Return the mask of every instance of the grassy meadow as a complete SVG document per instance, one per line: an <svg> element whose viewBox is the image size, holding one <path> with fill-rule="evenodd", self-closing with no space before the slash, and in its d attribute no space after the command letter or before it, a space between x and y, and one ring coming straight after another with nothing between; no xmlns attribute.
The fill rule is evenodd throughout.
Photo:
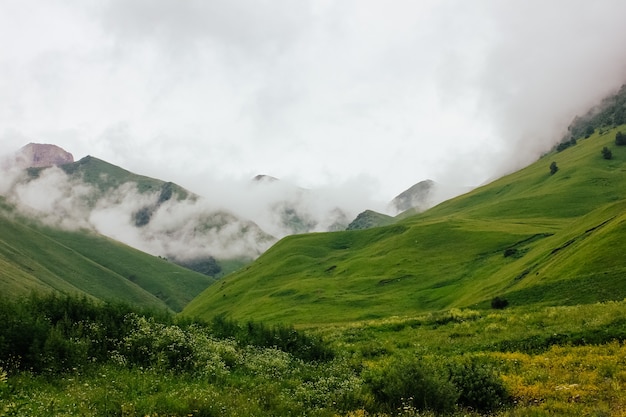
<svg viewBox="0 0 626 417"><path fill-rule="evenodd" d="M43 298L2 301L0 317L7 324L0 333L0 349L4 358L0 375L0 415L42 416L353 416L552 416L622 416L626 411L626 345L626 301L617 301L571 306L488 309L456 309L413 316L302 328L233 322L222 318L206 323L116 305L100 305L85 299ZM10 332L20 316L22 329L32 327L33 340L25 341L24 332ZM15 355L7 341L20 342L25 356Z"/></svg>

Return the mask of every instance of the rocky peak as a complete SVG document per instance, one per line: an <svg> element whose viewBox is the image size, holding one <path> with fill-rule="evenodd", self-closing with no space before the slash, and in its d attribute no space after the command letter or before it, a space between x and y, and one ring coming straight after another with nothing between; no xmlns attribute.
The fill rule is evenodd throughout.
<svg viewBox="0 0 626 417"><path fill-rule="evenodd" d="M46 167L56 165L61 165L75 162L72 154L53 144L44 144L30 143L18 150L16 157L16 162L20 165L26 167Z"/></svg>
<svg viewBox="0 0 626 417"><path fill-rule="evenodd" d="M391 207L398 213L405 211L412 208L417 208L420 212L428 208L432 205L431 199L433 190L436 184L431 180L424 180L414 185L397 196L391 201Z"/></svg>

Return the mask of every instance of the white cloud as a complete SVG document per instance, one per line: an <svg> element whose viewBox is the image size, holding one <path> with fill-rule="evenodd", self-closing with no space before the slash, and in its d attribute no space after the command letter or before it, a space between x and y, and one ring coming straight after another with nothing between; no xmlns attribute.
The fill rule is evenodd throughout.
<svg viewBox="0 0 626 417"><path fill-rule="evenodd" d="M174 181L204 195L210 191L207 179L241 181L262 172L309 187L326 187L364 177L376 184L375 196L385 201L424 178L472 186L528 163L557 141L572 117L626 81L626 50L619 44L626 36L622 21L626 6L621 0L481 1L469 2L457 0L382 3L373 1L293 1L260 2L248 0L221 2L158 0L110 0L102 2L10 1L0 3L0 124L8 136L58 144L79 157L89 153L139 173Z"/></svg>

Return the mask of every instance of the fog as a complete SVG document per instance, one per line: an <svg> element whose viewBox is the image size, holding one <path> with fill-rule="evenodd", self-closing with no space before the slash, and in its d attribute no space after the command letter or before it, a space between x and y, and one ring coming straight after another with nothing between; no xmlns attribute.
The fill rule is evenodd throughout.
<svg viewBox="0 0 626 417"><path fill-rule="evenodd" d="M417 182L430 178L441 186L433 203L528 165L560 141L572 119L626 82L626 50L621 44L626 37L626 3L620 0L474 1L448 0L382 3L368 0L332 2L321 0L258 2L243 0L220 2L157 0L106 0L99 2L80 2L23 0L0 2L0 153L14 151L28 142L55 143L79 157L93 155L137 173L172 181L206 198L186 210L224 210L257 222L262 229L278 238L294 231L283 222L285 213L297 212L300 226L316 232L350 220L366 207L385 212L389 200ZM78 194L90 191L61 180L58 191L45 203L28 187L12 190L14 197L39 210L58 214L76 209L78 224L121 234L133 204L120 196L124 216L105 203L94 216L67 196L68 187ZM170 233L165 225L159 232L141 229L125 240L152 242L150 233ZM250 180L259 173L280 178L279 183L253 184ZM275 197L286 196L287 206L280 208ZM51 172L39 181L52 181L58 173ZM154 220L167 211L160 206ZM0 188L10 187L4 176Z"/></svg>

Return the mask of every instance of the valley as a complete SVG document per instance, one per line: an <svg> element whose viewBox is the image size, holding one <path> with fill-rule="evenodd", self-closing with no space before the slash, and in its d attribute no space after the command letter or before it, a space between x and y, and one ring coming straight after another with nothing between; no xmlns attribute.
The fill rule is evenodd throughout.
<svg viewBox="0 0 626 417"><path fill-rule="evenodd" d="M626 220L626 148L614 143L626 126L601 126L588 135L550 152L531 165L423 211L414 206L394 217L369 210L362 213L348 230L295 234L283 237L252 261L231 260L223 274L212 276L192 271L164 257L147 254L88 228L61 228L58 217L32 217L9 196L0 198L0 283L4 295L0 301L0 415L230 416L299 415L324 416L537 416L624 415L626 398L621 387L626 381L626 265L622 259ZM133 209L124 211L126 225L142 230L180 202L193 206L200 198L171 183L139 177L92 157L59 168L71 176L79 173L90 185L86 207L103 207L98 193L111 191L123 202L126 194L140 199ZM223 227L192 209L195 231ZM49 174L36 167L28 172L32 182ZM177 224L163 235L174 237ZM124 189L129 178L137 184ZM55 208L66 208L58 198Z"/></svg>

